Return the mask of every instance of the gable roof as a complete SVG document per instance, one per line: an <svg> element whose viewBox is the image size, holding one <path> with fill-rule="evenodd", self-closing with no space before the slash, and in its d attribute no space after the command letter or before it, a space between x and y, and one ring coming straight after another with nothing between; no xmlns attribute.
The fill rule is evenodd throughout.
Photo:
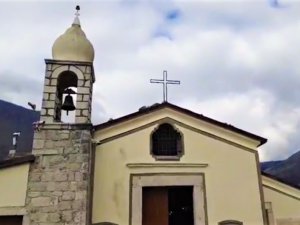
<svg viewBox="0 0 300 225"><path fill-rule="evenodd" d="M113 120L110 120L104 123L93 126L95 130L98 130L110 127L135 118L160 110L165 108L169 108L176 111L187 115L192 117L223 128L232 132L234 132L246 137L259 141L261 143L257 146L260 146L266 143L267 139L249 132L243 130L235 127L229 124L221 122L205 116L175 105L168 102L165 102L161 103L157 103L151 106L147 107L143 107L139 109L139 111L118 118Z"/></svg>
<svg viewBox="0 0 300 225"><path fill-rule="evenodd" d="M261 171L261 175L262 175L278 182L282 183L286 185L294 188L300 190L300 185L297 185L295 184L282 179L270 174L263 171Z"/></svg>
<svg viewBox="0 0 300 225"><path fill-rule="evenodd" d="M11 158L3 160L0 161L0 169L14 166L19 165L26 163L33 162L35 160L35 156L31 154L30 155L18 156Z"/></svg>

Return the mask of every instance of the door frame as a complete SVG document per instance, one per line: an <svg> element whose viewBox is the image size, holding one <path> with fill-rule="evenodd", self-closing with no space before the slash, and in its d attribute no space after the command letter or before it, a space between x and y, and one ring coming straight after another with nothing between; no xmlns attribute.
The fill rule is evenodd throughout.
<svg viewBox="0 0 300 225"><path fill-rule="evenodd" d="M0 216L21 216L23 217L22 221L22 225L29 225L30 223L29 217L26 209L22 205L21 207L15 206L11 206L13 207L0 207Z"/></svg>
<svg viewBox="0 0 300 225"><path fill-rule="evenodd" d="M165 186L193 186L193 196L194 218L194 225L207 225L207 211L204 173L197 173L187 174L183 173L169 174L163 174L131 174L130 181L130 206L129 225L142 225L142 187Z"/></svg>

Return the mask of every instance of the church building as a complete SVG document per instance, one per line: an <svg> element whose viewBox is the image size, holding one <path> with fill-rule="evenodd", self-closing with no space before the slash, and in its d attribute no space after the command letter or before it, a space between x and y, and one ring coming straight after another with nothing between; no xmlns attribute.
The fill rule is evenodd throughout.
<svg viewBox="0 0 300 225"><path fill-rule="evenodd" d="M267 142L265 138L175 105L166 101L143 108L134 113L97 125L91 124L91 112L94 83L102 79L94 72L94 48L82 29L77 15L74 22L54 43L52 49L52 59L46 59L42 106L40 120L35 123L32 153L21 156L12 156L0 162L0 225L300 225L300 189L283 182L260 171L258 148ZM63 117L72 114L75 118L73 122L63 122Z"/></svg>

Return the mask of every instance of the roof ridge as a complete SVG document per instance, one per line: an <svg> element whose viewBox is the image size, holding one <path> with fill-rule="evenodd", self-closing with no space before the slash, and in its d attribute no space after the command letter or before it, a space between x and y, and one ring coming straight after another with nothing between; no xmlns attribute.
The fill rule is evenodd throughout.
<svg viewBox="0 0 300 225"><path fill-rule="evenodd" d="M257 147L261 146L267 142L267 139L257 135L241 129L234 126L230 124L218 121L214 119L207 117L202 114L199 114L190 110L183 108L168 102L163 102L161 103L156 103L148 107L144 106L139 109L139 111L120 117L116 119L111 119L106 122L94 126L95 131L96 130L103 129L108 127L113 126L118 124L135 118L161 109L167 107L178 111L182 113L184 113L193 117L215 125L239 134L247 137L253 139L258 140L260 143Z"/></svg>

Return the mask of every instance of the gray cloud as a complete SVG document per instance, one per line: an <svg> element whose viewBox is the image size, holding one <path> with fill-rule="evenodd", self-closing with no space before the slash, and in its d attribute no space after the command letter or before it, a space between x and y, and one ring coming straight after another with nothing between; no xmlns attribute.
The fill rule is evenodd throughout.
<svg viewBox="0 0 300 225"><path fill-rule="evenodd" d="M162 87L148 83L151 78L161 78L163 70L168 70L169 79L181 79L181 87L175 86L169 88L169 98L171 102L222 121L230 123L241 128L267 137L269 141L261 150L262 159L276 159L285 157L299 149L300 143L296 137L300 133L299 122L299 88L300 81L298 61L300 57L300 4L293 1L285 1L282 7L271 7L268 1L244 1L239 3L230 1L219 2L207 1L143 2L139 1L103 2L81 2L81 25L94 46L96 54L94 65L96 76L93 100L93 123L103 122L111 117L115 118L135 111L143 105L149 105L162 100ZM51 58L51 46L55 39L69 27L72 21L75 7L74 2L32 2L3 2L0 9L1 29L0 56L0 98L25 106L28 100L41 104L44 69L43 58ZM166 20L170 12L181 12L176 20ZM165 35L156 35L158 31L165 32Z"/></svg>

